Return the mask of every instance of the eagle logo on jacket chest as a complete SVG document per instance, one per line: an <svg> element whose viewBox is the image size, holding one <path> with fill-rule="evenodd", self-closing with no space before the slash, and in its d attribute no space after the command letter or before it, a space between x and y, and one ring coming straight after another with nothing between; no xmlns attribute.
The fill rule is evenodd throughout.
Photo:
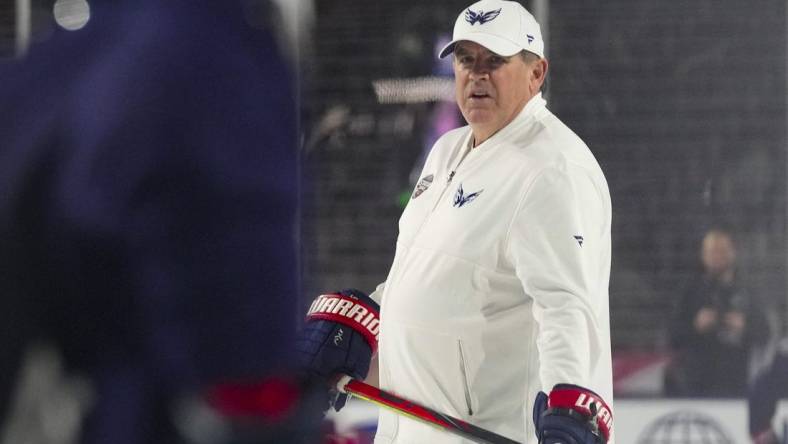
<svg viewBox="0 0 788 444"><path fill-rule="evenodd" d="M455 194L454 199L453 206L459 208L471 202L477 198L484 191L483 189L472 193L465 194L463 189L462 184L460 184Z"/></svg>

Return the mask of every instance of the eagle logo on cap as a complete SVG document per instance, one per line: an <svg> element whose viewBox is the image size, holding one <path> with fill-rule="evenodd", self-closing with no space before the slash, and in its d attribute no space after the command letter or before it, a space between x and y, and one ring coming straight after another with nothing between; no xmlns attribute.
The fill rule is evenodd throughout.
<svg viewBox="0 0 788 444"><path fill-rule="evenodd" d="M482 10L475 12L470 9L467 10L465 14L465 20L472 25L476 23L483 24L487 23L495 19L501 12L501 8L497 9L499 10L490 11L486 13Z"/></svg>

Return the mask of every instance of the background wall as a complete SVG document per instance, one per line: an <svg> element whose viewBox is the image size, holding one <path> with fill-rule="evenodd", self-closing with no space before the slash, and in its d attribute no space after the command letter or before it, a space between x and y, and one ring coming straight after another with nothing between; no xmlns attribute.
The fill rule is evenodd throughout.
<svg viewBox="0 0 788 444"><path fill-rule="evenodd" d="M552 108L589 143L606 172L614 203L614 267L611 292L616 345L639 346L658 342L659 322L682 279L696 271L698 241L703 230L713 224L727 224L739 238L742 256L740 262L752 290L770 303L785 304L785 85L785 2L771 1L757 8L736 1L702 1L671 4L639 1L551 3L553 69Z"/></svg>

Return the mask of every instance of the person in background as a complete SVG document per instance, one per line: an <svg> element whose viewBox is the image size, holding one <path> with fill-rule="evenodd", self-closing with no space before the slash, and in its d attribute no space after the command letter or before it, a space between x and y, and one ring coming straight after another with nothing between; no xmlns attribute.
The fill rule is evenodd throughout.
<svg viewBox="0 0 788 444"><path fill-rule="evenodd" d="M249 26L248 1L178 0L91 0L89 22L74 32L57 29L44 42L33 44L24 59L0 63L0 323L0 407L7 410L21 356L30 343L40 338L55 343L69 371L86 375L95 395L79 434L78 442L125 444L178 443L185 439L173 420L173 413L184 399L196 398L238 433L216 434L216 442L314 442L321 406L312 408L312 391L294 378L298 290L296 246L298 187L296 111L291 74L265 21ZM202 441L215 435L203 432ZM254 11L266 11L263 2Z"/></svg>
<svg viewBox="0 0 788 444"><path fill-rule="evenodd" d="M753 444L779 444L778 438L772 426L778 401L782 399L788 399L788 336L779 343L776 355L770 366L763 372L756 376L748 392L749 431ZM784 443L788 438L785 434L788 430L788 419L784 419L785 423L782 431Z"/></svg>
<svg viewBox="0 0 788 444"><path fill-rule="evenodd" d="M765 344L770 338L770 328L763 308L747 291L743 285L736 266L736 245L729 231L717 227L707 231L701 243L700 256L703 272L692 278L677 301L670 328L670 342L677 355L666 375L666 394L673 396L706 397L743 397L746 392L749 355L754 346Z"/></svg>

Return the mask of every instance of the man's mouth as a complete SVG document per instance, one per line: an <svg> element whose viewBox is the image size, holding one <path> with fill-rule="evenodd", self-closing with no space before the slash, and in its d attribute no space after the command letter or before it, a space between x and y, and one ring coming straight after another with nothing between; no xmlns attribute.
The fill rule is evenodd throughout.
<svg viewBox="0 0 788 444"><path fill-rule="evenodd" d="M484 92L472 92L469 96L470 99L482 99L491 97L488 94Z"/></svg>

